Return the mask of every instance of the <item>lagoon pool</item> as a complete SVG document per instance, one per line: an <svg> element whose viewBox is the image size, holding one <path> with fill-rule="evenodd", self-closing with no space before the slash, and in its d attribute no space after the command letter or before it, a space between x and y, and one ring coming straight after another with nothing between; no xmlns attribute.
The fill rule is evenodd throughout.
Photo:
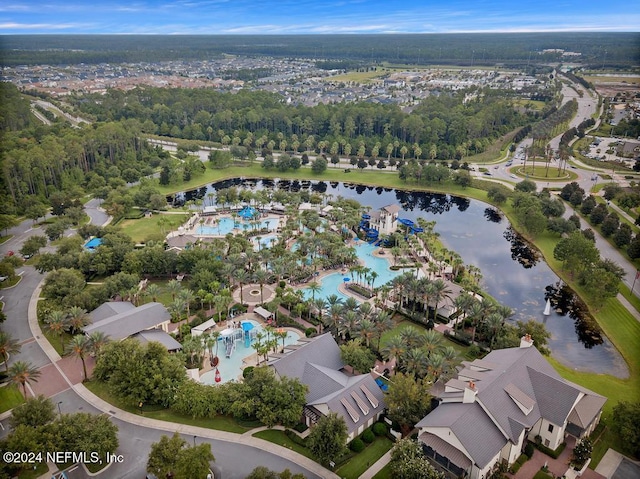
<svg viewBox="0 0 640 479"><path fill-rule="evenodd" d="M198 225L195 231L199 234L211 236L225 236L229 233L231 233L236 226L234 225L239 225L238 228L242 231L248 230L255 227L249 222L239 219L234 221L234 219L229 217L223 217L218 220L218 222L213 225ZM277 227L278 223L277 219L272 218L263 220L257 225L257 229L261 229L265 228L271 231Z"/></svg>
<svg viewBox="0 0 640 479"><path fill-rule="evenodd" d="M390 269L390 262L385 258L374 256L373 253L377 247L366 242L360 241L354 246L358 257L364 264L378 275L373 284L374 287L378 287L389 282L404 272L415 270L406 268L396 271ZM344 282L344 278L356 279L357 278L351 278L351 274L348 270L346 273L339 272L327 275L320 282L321 290L315 294L316 298L325 298L334 294L344 300L349 297L338 290L339 285ZM303 288L303 295L307 299L312 297L312 292L307 288Z"/></svg>
<svg viewBox="0 0 640 479"><path fill-rule="evenodd" d="M255 341L252 337L248 348L244 339L236 339L236 349L228 359L225 353L225 340L221 337L218 342L218 349L217 353L219 360L218 369L221 376L221 383L236 380L242 375L243 360L256 352L251 345ZM211 385L215 384L215 369L201 375L200 382ZM287 336L285 339L285 345L295 344L302 335L294 331L287 330ZM250 333L263 331L262 325L255 321L249 320L242 323L249 322L253 324L254 328ZM279 338L279 346L282 347L282 340Z"/></svg>

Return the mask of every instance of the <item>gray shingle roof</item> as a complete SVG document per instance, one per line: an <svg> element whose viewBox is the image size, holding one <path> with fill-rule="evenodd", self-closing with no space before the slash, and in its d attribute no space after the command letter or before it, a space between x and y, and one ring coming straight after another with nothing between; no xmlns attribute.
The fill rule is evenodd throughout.
<svg viewBox="0 0 640 479"><path fill-rule="evenodd" d="M574 409L570 414L568 418L569 422L573 423L584 429L595 419L606 401L605 397L597 395L585 395L578 403Z"/></svg>
<svg viewBox="0 0 640 479"><path fill-rule="evenodd" d="M302 342L300 347L287 353L282 357L271 361L270 364L280 377L297 378L308 387L307 404L312 407L326 404L329 409L344 418L349 433L356 431L360 426L385 408L384 395L370 374L354 376L347 375L342 371L344 364L341 359L339 347L330 334L325 334ZM368 414L364 414L352 394L356 395L369 409ZM372 404L367 397L361 386L368 389L377 402L377 407ZM354 421L344 405L343 400L357 413L358 420Z"/></svg>
<svg viewBox="0 0 640 479"><path fill-rule="evenodd" d="M445 403L440 405L418 423L415 427L449 427L476 464L481 468L487 465L507 442L505 437L477 403Z"/></svg>
<svg viewBox="0 0 640 479"><path fill-rule="evenodd" d="M174 351L182 349L181 344L177 341L170 335L164 331L155 329L138 332L130 337L134 338L143 343L154 342L158 342L165 346L168 351Z"/></svg>
<svg viewBox="0 0 640 479"><path fill-rule="evenodd" d="M289 353L284 357L272 362L271 364L280 376L286 376L294 378L301 378L307 362L319 366L323 366L331 369L340 370L345 366L341 359L339 347L331 335L328 333L313 338L309 341L303 342L301 347L296 350Z"/></svg>
<svg viewBox="0 0 640 479"><path fill-rule="evenodd" d="M516 444L523 429L532 427L542 417L552 423L560 426L569 420L582 427L586 427L596 416L607 399L588 390L563 379L534 347L522 348L512 348L493 351L477 364L466 362L460 376L475 377L476 403L449 402L443 403L417 424L419 428L450 428L476 464L482 468L496 455L509 439ZM450 392L439 395L444 399L461 398L463 394ZM455 387L463 386L459 380L452 380L450 386ZM485 370L479 374L472 371L475 365Z"/></svg>
<svg viewBox="0 0 640 479"><path fill-rule="evenodd" d="M90 334L95 331L101 331L113 340L120 340L147 329L153 328L162 323L170 320L170 315L166 309L162 304L155 302L151 302L144 305L119 313L96 322L84 328L85 334Z"/></svg>
<svg viewBox="0 0 640 479"><path fill-rule="evenodd" d="M135 306L131 302L125 301L111 301L102 304L97 308L89 313L90 318L92 323L95 323L118 314L135 309Z"/></svg>

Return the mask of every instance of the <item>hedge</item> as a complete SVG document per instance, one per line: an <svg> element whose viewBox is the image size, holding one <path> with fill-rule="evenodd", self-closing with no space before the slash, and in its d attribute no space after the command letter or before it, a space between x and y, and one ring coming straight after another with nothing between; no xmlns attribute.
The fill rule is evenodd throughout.
<svg viewBox="0 0 640 479"><path fill-rule="evenodd" d="M555 459L557 459L563 451L567 444L563 442L557 449L553 450L541 444L536 444L536 448L542 452L543 453Z"/></svg>

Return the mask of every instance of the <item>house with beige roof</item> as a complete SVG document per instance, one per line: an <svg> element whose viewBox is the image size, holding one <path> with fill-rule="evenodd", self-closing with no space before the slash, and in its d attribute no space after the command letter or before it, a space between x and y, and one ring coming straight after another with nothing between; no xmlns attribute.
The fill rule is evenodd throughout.
<svg viewBox="0 0 640 479"><path fill-rule="evenodd" d="M471 479L484 479L502 462L512 465L522 452L527 441L539 441L548 448L555 449L570 435L579 438L587 437L598 424L606 398L562 378L533 345L532 338L522 337L520 347L492 351L484 358L464 363L457 377L448 381L439 397L439 405L416 425L425 455L455 477L467 477Z"/></svg>
<svg viewBox="0 0 640 479"><path fill-rule="evenodd" d="M270 361L269 366L275 370L277 377L296 378L308 387L307 402L304 408L304 419L307 426L312 426L324 415L334 412L343 418L347 427L349 442L378 420L385 407L383 393L370 373L355 375L348 373L341 358L340 348L330 333L311 338L299 340L297 345L288 347L285 353Z"/></svg>

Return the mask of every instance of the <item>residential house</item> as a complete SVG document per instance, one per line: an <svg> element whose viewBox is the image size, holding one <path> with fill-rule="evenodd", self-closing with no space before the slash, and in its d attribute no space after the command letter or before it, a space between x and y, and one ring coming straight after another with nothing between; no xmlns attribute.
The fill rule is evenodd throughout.
<svg viewBox="0 0 640 479"><path fill-rule="evenodd" d="M569 434L579 439L591 433L598 423L606 398L562 378L533 345L530 335L522 338L520 347L492 351L485 358L463 363L463 368L454 379L449 380L439 398L440 404L416 425L426 455L454 476L475 479L484 479L502 462L512 465L522 452L526 441L539 441L548 448L556 449Z"/></svg>
<svg viewBox="0 0 640 479"><path fill-rule="evenodd" d="M275 371L278 377L296 378L308 387L307 402L304 408L304 420L308 426L312 426L323 416L333 411L343 418L347 426L349 442L378 420L385 407L383 394L370 373L355 375L347 373L340 352L340 348L329 333L312 338L299 340L298 344L290 346L282 356L271 360L269 364Z"/></svg>

